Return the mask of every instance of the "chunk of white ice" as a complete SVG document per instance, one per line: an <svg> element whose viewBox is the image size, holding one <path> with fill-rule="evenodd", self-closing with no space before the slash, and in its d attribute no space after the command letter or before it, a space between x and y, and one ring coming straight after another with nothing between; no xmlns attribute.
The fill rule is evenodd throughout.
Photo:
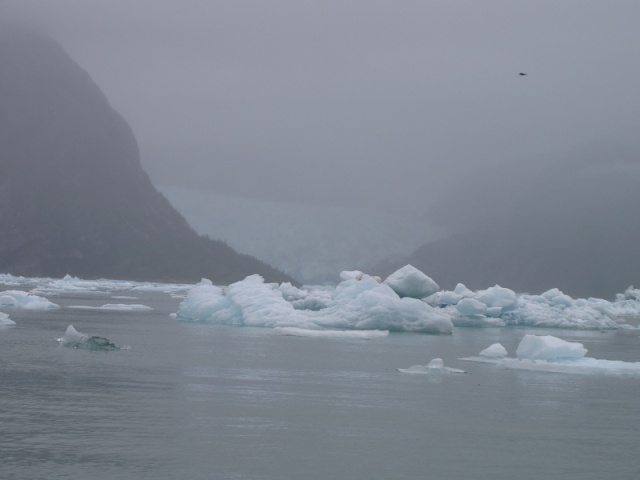
<svg viewBox="0 0 640 480"><path fill-rule="evenodd" d="M467 372L460 369L448 367L444 366L444 362L442 358L434 358L426 365L415 365L405 369L399 368L397 370L402 373L413 374L463 374Z"/></svg>

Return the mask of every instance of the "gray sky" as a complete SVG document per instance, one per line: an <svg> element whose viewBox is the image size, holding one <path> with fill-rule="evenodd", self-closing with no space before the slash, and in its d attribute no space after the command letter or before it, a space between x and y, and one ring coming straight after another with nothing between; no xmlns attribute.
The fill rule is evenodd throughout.
<svg viewBox="0 0 640 480"><path fill-rule="evenodd" d="M6 0L0 8L42 23L101 87L113 105L131 124L140 146L143 164L157 184L207 188L216 192L263 198L397 208L423 208L435 194L459 181L466 171L501 162L528 162L602 142L640 149L640 2L617 0L468 0L444 1L348 0Z"/></svg>

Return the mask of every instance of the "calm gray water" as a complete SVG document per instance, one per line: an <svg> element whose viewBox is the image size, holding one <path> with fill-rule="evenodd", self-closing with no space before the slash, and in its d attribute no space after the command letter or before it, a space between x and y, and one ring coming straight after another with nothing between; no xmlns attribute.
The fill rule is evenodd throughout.
<svg viewBox="0 0 640 480"><path fill-rule="evenodd" d="M584 343L592 357L633 361L640 361L638 334L512 329L457 329L452 336L397 334L374 340L346 340L277 336L272 330L182 324L169 317L180 301L156 292L131 302L154 306L154 312L128 313L63 309L49 312L9 312L17 326L0 329L0 479L489 479L640 479L640 417L638 410L640 378L602 375L568 375L501 369L491 365L462 362L457 358L473 355L497 341L513 352L524 333L551 334ZM106 352L67 349L56 342L70 323L87 334L104 336L131 349ZM425 364L439 356L447 366L465 369L469 374L432 376L400 374L396 369ZM48 297L61 305L100 305L123 300Z"/></svg>

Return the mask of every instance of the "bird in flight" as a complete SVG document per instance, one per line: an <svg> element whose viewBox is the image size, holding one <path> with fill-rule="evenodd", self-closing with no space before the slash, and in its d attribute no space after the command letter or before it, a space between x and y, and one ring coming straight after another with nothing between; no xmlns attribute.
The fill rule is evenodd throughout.
<svg viewBox="0 0 640 480"><path fill-rule="evenodd" d="M520 72L519 75L522 76L526 76L527 74L528 73L524 73Z"/></svg>

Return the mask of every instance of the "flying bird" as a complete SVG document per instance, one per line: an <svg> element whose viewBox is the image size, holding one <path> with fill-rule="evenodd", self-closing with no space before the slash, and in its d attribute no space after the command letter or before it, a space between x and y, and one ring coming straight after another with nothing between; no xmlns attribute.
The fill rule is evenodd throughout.
<svg viewBox="0 0 640 480"><path fill-rule="evenodd" d="M525 76L528 74L526 73L522 73L522 72L518 74L521 76Z"/></svg>

